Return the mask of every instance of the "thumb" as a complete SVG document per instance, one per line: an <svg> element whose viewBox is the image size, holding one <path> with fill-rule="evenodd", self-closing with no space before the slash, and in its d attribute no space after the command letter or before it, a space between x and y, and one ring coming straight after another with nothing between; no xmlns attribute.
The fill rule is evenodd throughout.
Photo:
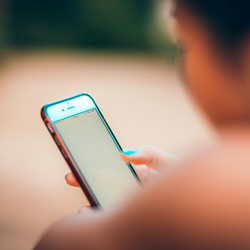
<svg viewBox="0 0 250 250"><path fill-rule="evenodd" d="M134 150L122 151L120 156L122 160L123 160L132 164L137 165L145 165L149 167L153 167L155 160L155 159L157 156L157 154L155 152L155 148L152 146L146 146L139 148L136 150Z"/></svg>
<svg viewBox="0 0 250 250"><path fill-rule="evenodd" d="M137 165L145 165L148 167L158 170L163 166L170 165L177 161L177 157L173 155L164 152L153 146L151 146L147 145L139 148L136 150L130 150L121 152L120 156L122 160L123 160L132 164Z"/></svg>

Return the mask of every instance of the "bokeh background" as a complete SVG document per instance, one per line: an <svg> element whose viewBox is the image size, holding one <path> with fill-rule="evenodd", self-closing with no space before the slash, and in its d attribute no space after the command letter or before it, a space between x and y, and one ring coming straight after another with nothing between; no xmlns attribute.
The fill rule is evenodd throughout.
<svg viewBox="0 0 250 250"><path fill-rule="evenodd" d="M169 54L174 53L174 49L166 38L166 34L162 28L157 13L160 8L163 1L147 0L142 1L136 0L107 0L103 1L99 0L79 0L65 1L55 0L51 1L43 0L34 1L30 0L2 0L1 3L1 38L1 43L3 48L9 47L22 48L51 48L101 50L122 50L131 51L150 52L158 50L173 50Z"/></svg>
<svg viewBox="0 0 250 250"><path fill-rule="evenodd" d="M80 189L67 186L64 180L65 174L70 171L50 137L40 117L40 109L44 104L83 92L89 93L93 96L120 142L124 148L134 148L146 144L152 144L169 152L183 156L190 152L195 152L204 146L213 144L216 140L216 135L208 122L188 93L178 73L176 48L169 38L167 30L166 8L167 0L49 0L1 0L0 5L0 113L1 117L0 142L0 249L31 249L42 233L51 223L64 216L74 212L80 207L88 203Z"/></svg>

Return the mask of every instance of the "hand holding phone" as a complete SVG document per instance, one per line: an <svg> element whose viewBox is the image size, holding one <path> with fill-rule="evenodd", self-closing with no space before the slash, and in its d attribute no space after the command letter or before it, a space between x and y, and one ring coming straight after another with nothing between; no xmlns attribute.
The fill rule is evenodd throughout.
<svg viewBox="0 0 250 250"><path fill-rule="evenodd" d="M139 186L139 180L134 170L130 164L123 162L120 158L119 153L122 149L105 120L101 112L92 98L86 94L79 95L46 105L42 108L41 115L50 133L78 182L92 206L97 206L106 209L118 203L134 189Z"/></svg>

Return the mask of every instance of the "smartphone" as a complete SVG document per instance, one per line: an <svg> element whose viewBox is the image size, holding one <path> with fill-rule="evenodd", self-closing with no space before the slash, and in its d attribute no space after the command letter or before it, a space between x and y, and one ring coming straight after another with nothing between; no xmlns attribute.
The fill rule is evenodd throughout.
<svg viewBox="0 0 250 250"><path fill-rule="evenodd" d="M44 106L41 111L41 116L47 128L67 163L90 203L91 206L106 209L113 206L118 203L127 196L135 189L140 186L140 182L136 173L131 165L122 161L120 158L119 153L122 149L116 138L104 118L100 110L91 96L87 94L79 94L79 95L58 101Z"/></svg>

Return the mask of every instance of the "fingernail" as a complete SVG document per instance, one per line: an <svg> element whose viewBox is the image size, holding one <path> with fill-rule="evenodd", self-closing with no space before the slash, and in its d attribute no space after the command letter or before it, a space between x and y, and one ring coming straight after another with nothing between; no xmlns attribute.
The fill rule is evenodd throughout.
<svg viewBox="0 0 250 250"><path fill-rule="evenodd" d="M134 150L130 150L126 151L122 151L123 154L127 155L131 155L136 153L138 151Z"/></svg>

